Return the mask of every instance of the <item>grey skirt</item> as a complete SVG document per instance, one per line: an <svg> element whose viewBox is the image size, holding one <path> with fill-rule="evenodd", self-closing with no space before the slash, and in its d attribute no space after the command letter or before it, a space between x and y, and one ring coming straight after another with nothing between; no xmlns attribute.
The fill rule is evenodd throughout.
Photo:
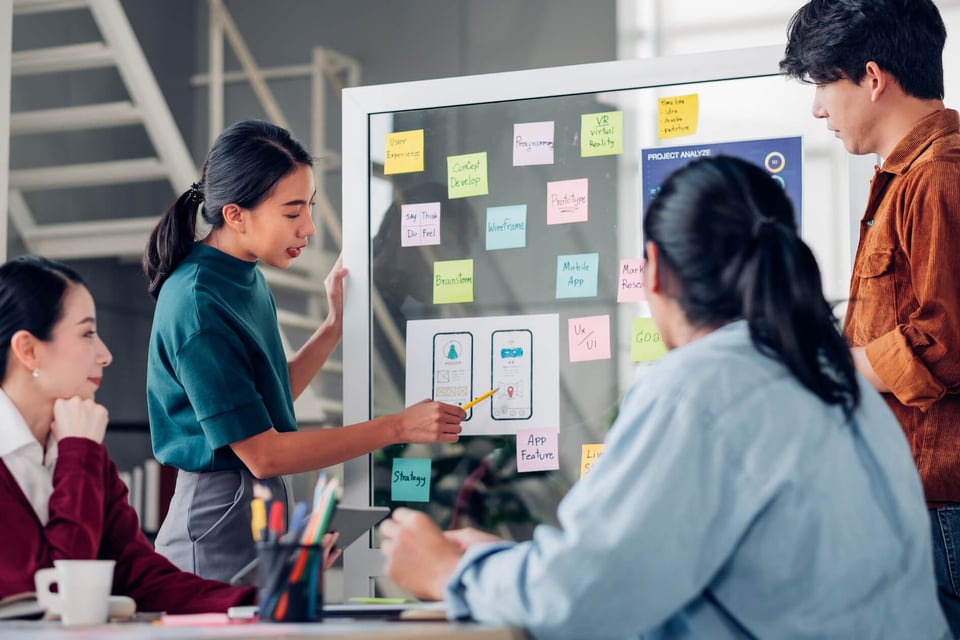
<svg viewBox="0 0 960 640"><path fill-rule="evenodd" d="M155 543L156 550L179 568L205 578L228 581L257 556L251 529L251 503L255 479L247 469L237 470L198 473L179 471L174 494L166 517L158 532ZM258 481L270 489L274 499L284 500L289 510L290 494L283 477Z"/></svg>

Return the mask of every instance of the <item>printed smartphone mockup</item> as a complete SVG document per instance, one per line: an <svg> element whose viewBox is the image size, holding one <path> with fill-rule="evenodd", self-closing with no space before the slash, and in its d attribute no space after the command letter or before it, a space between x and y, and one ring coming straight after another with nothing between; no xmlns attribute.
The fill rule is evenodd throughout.
<svg viewBox="0 0 960 640"><path fill-rule="evenodd" d="M433 365L432 398L438 401L461 406L473 399L473 335L468 332L435 333L433 340ZM468 409L466 421L472 417L472 409Z"/></svg>
<svg viewBox="0 0 960 640"><path fill-rule="evenodd" d="M532 362L532 332L526 328L515 330L497 330L492 333L491 360L492 388L499 388L493 396L491 404L491 417L495 420L523 420L530 419L533 413L532 386L533 379Z"/></svg>

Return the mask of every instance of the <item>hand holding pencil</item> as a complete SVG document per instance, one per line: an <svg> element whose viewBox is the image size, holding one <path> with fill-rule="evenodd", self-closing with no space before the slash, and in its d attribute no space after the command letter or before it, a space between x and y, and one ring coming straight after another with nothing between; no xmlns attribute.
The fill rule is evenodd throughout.
<svg viewBox="0 0 960 640"><path fill-rule="evenodd" d="M460 422L466 418L466 412L459 406L426 399L409 407L392 417L397 420L397 442L422 443L456 442L461 431Z"/></svg>

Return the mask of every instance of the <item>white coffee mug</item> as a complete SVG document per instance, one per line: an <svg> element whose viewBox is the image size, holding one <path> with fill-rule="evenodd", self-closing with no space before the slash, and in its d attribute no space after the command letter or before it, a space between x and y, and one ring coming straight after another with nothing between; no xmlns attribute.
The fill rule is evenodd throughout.
<svg viewBox="0 0 960 640"><path fill-rule="evenodd" d="M75 626L101 624L107 621L115 560L55 560L54 567L38 570L35 575L35 584L38 602L51 613L59 614L65 626ZM58 584L58 593L50 591L53 584Z"/></svg>

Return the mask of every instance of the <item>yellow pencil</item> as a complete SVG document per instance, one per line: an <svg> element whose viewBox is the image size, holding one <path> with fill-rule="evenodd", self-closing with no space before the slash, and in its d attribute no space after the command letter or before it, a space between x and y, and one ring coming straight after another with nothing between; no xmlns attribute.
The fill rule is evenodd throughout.
<svg viewBox="0 0 960 640"><path fill-rule="evenodd" d="M491 390L472 400L466 404L462 406L463 410L467 410L471 408L475 405L488 398L492 396L500 388L495 388Z"/></svg>

